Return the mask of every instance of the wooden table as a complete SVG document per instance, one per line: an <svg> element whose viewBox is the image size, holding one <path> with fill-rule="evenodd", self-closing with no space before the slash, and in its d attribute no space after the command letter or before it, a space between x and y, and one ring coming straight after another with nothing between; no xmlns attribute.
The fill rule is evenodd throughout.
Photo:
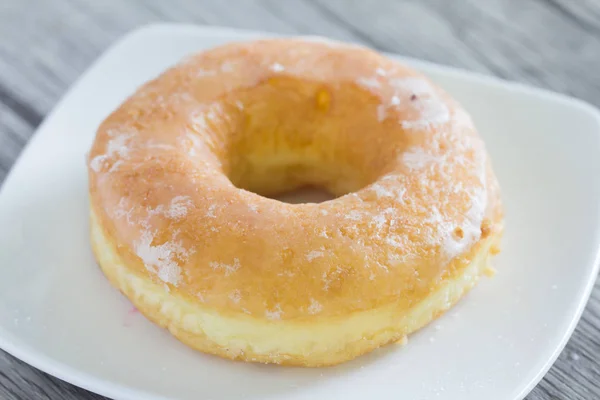
<svg viewBox="0 0 600 400"><path fill-rule="evenodd" d="M494 75L570 94L600 106L600 2L595 0L379 0L257 0L127 1L65 0L0 0L0 183L4 179L14 161L42 119L76 79L110 43L129 30L146 23L158 21L175 21L253 29L294 34L315 34L362 43L380 50L389 51ZM527 399L600 399L600 287L596 287L579 326L555 365ZM49 376L0 351L0 398L8 400L69 399L98 399L102 398Z"/></svg>

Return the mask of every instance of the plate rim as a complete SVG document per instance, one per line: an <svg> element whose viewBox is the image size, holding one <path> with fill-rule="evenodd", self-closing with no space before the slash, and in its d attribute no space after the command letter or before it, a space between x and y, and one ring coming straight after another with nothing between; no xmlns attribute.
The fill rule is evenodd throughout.
<svg viewBox="0 0 600 400"><path fill-rule="evenodd" d="M128 31L110 44L69 87L35 130L11 167L0 188L0 197L14 176L13 171L18 168L41 132L45 131L72 94L78 90L82 83L118 49L148 35L181 33L230 35L239 36L241 40L263 37L280 37L327 38L319 35L295 35L220 26L210 26L185 23L160 22L141 25ZM168 398L144 390L132 389L126 385L109 381L84 372L80 372L75 368L33 349L26 343L18 344L11 340L0 325L0 349L31 366L66 382L89 391L114 399L135 400L139 399L158 400L167 400ZM407 63L416 68L422 68L454 78L468 79L478 85L498 88L535 97L544 101L552 101L581 110L594 118L597 126L596 135L600 136L600 109L583 100L546 89L452 66L444 65L388 52L381 53ZM563 332L543 366L526 382L516 388L514 400L521 400L541 381L555 362L563 350L579 322L591 295L600 267L600 216L595 223L596 230L592 243L596 243L593 262L586 279L585 286L567 327ZM600 146L597 150L600 155Z"/></svg>

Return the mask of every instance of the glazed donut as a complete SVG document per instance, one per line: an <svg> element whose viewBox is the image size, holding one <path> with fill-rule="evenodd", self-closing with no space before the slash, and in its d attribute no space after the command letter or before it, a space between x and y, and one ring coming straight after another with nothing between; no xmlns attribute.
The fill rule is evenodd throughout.
<svg viewBox="0 0 600 400"><path fill-rule="evenodd" d="M499 189L485 147L468 115L455 100L420 73L369 49L340 43L290 38L233 43L193 55L142 86L101 123L88 158L92 247L101 268L112 284L122 291L145 316L194 349L232 359L309 366L331 365L346 361L390 342L405 342L406 336L434 319L458 301L488 267L489 256L497 252L504 222ZM290 204L268 198L307 185L322 187L337 197L321 203Z"/></svg>

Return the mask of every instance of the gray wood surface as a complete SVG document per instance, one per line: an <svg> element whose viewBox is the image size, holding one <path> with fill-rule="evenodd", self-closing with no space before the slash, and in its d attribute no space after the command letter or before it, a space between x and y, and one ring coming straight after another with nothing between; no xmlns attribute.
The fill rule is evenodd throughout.
<svg viewBox="0 0 600 400"><path fill-rule="evenodd" d="M129 30L149 22L172 21L253 29L295 34L316 34L365 44L375 48L486 73L570 94L600 107L600 2L595 0L382 0L378 1L316 0L196 0L190 1L0 0L0 184L39 123L74 81L110 43ZM555 399L600 399L600 289L597 285L578 328L557 362L543 380L528 396L528 400ZM0 398L10 400L69 399L99 399L103 397L86 392L36 370L0 351Z"/></svg>

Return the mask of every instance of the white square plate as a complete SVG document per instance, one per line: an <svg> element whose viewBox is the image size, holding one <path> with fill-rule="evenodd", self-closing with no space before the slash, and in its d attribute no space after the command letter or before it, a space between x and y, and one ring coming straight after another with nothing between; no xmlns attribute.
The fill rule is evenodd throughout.
<svg viewBox="0 0 600 400"><path fill-rule="evenodd" d="M99 122L139 85L188 54L233 40L255 39L266 34L176 25L154 25L131 33L106 52L65 96L28 145L3 186L0 197L0 347L19 358L55 376L98 393L118 399L325 399L334 398L502 400L521 399L538 382L558 355L576 325L597 274L600 214L600 116L595 109L585 103L547 92L412 60L403 60L421 70L456 97L472 115L487 143L503 190L507 216L507 228L502 253L495 261L499 273L492 279L486 279L457 306L432 325L410 337L406 348L388 347L337 367L320 369L286 368L235 363L192 351L132 311L128 301L109 285L94 262L88 241L87 179L84 158Z"/></svg>

